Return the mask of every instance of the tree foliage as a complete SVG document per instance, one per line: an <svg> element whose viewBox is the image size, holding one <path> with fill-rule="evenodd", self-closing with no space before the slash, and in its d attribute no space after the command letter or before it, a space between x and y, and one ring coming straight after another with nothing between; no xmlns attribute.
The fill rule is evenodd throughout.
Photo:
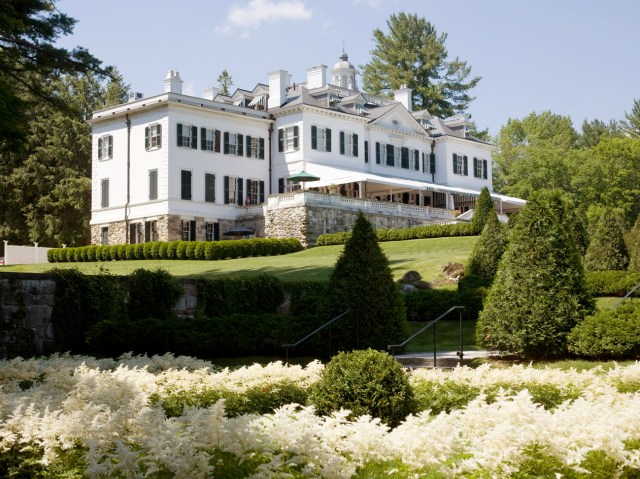
<svg viewBox="0 0 640 479"><path fill-rule="evenodd" d="M370 62L363 67L363 82L365 90L373 94L388 94L405 85L413 90L413 102L415 106L424 109L439 117L448 117L465 111L473 98L469 92L480 82L481 77L471 77L471 66L457 57L449 61L445 43L448 34L438 34L434 26L424 18L402 12L387 19L388 34L379 29L374 30L373 37L375 44Z"/></svg>
<svg viewBox="0 0 640 479"><path fill-rule="evenodd" d="M624 133L631 137L636 138L640 138L640 99L635 99L630 113L625 112L625 119L621 122Z"/></svg>
<svg viewBox="0 0 640 479"><path fill-rule="evenodd" d="M478 341L487 349L513 353L525 357L551 357L566 353L566 342L569 331L594 309L585 286L582 260L571 234L566 227L565 209L557 206L561 200L558 194L550 196L541 195L531 200L517 217L508 245L497 272L496 278L478 322Z"/></svg>
<svg viewBox="0 0 640 479"><path fill-rule="evenodd" d="M585 119L582 124L581 131L576 141L576 146L583 148L592 148L596 146L602 138L619 137L622 135L619 124L613 120L612 120L607 124L602 121L597 119L590 121Z"/></svg>
<svg viewBox="0 0 640 479"><path fill-rule="evenodd" d="M621 211L617 210L606 209L600 214L595 217L590 225L591 236L585 257L585 268L590 271L626 270L629 262L629 256L626 244L624 240L624 219Z"/></svg>
<svg viewBox="0 0 640 479"><path fill-rule="evenodd" d="M55 45L56 40L63 36L71 34L76 21L72 18L56 9L54 0L0 0L0 146L14 150L27 134L25 127L29 119L28 112L34 103L44 101L62 110L66 109L65 102L52 93L44 79L52 79L62 74L86 74L90 72L100 75L108 74L108 69L101 68L101 62L91 55L85 48L77 47L70 51Z"/></svg>
<svg viewBox="0 0 640 479"><path fill-rule="evenodd" d="M474 209L472 220L471 223L475 232L481 233L486 223L490 216L496 216L495 207L488 188L486 186L482 188Z"/></svg>
<svg viewBox="0 0 640 479"><path fill-rule="evenodd" d="M491 282L494 278L497 271L500 260L504 253L507 243L507 234L506 227L500 223L494 211L487 218L485 225L469 259L469 262L464 275L478 276Z"/></svg>
<svg viewBox="0 0 640 479"><path fill-rule="evenodd" d="M340 349L347 350L369 348L385 350L388 345L396 343L404 339L406 334L406 322L404 306L401 295L393 279L387 258L379 246L375 232L370 222L360 213L354 226L352 233L336 263L330 278L327 299L327 320L351 308L352 313L347 317L337 322L332 336Z"/></svg>
<svg viewBox="0 0 640 479"><path fill-rule="evenodd" d="M230 95L230 90L234 83L232 78L225 68L218 77L217 79L221 92L221 94L226 95Z"/></svg>
<svg viewBox="0 0 640 479"><path fill-rule="evenodd" d="M632 272L640 272L640 215L634 225L634 226L627 236L627 247L629 254L629 261L628 270Z"/></svg>

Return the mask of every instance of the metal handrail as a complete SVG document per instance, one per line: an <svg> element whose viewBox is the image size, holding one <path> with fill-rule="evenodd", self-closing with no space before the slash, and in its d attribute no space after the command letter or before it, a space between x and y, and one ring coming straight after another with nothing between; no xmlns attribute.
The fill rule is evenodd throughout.
<svg viewBox="0 0 640 479"><path fill-rule="evenodd" d="M435 324L455 310L464 310L465 306L454 306L427 324L403 342L399 344L388 345L386 349L390 350L393 356L393 349L401 348L403 347L420 334L430 327L434 326L433 330L434 334L433 356L434 364L434 368L436 365L436 339ZM462 317L462 311L460 313L460 351L457 353L461 361L463 358L463 350L464 344L463 340Z"/></svg>
<svg viewBox="0 0 640 479"><path fill-rule="evenodd" d="M622 298L613 305L611 309L613 310L614 309L621 303L631 295L639 288L640 288L640 283L633 288Z"/></svg>
<svg viewBox="0 0 640 479"><path fill-rule="evenodd" d="M290 348L295 347L301 344L311 337L313 336L325 328L329 326L334 322L350 312L352 311L349 308L348 310L335 317L326 323L325 323L295 343L287 344L283 344L282 346L285 350L286 361L288 362L288 353Z"/></svg>

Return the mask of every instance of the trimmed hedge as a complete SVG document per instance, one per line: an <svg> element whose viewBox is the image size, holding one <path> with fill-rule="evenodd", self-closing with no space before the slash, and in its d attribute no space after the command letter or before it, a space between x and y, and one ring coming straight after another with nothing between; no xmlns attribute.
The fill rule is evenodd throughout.
<svg viewBox="0 0 640 479"><path fill-rule="evenodd" d="M303 249L300 241L294 238L252 238L237 240L226 240L213 242L195 241L152 242L133 244L110 245L57 248L48 251L47 256L49 262L83 262L154 259L205 260L233 259L243 257L269 256L292 253Z"/></svg>
<svg viewBox="0 0 640 479"><path fill-rule="evenodd" d="M640 273L623 271L595 271L593 272L587 272L585 275L587 289L592 297L607 297L614 296L621 297L627 294L634 287L640 283Z"/></svg>
<svg viewBox="0 0 640 479"><path fill-rule="evenodd" d="M376 235L379 242L446 237L463 236L473 236L477 234L470 223L460 223L458 224L449 224L437 225L417 226L408 228L394 229L381 228L376 230ZM316 243L317 246L339 245L344 244L351 235L351 232L337 232L339 233L324 234L319 236Z"/></svg>

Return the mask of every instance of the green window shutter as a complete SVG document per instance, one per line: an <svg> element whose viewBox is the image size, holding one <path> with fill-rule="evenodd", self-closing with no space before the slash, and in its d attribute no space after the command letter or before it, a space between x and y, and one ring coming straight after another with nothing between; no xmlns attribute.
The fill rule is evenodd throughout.
<svg viewBox="0 0 640 479"><path fill-rule="evenodd" d="M418 150L414 150L414 169L415 171L419 171L420 167L420 153Z"/></svg>
<svg viewBox="0 0 640 479"><path fill-rule="evenodd" d="M251 156L251 149L252 137L247 135L245 138L246 140L246 146L245 148L246 156L249 157Z"/></svg>
<svg viewBox="0 0 640 479"><path fill-rule="evenodd" d="M387 155L387 165L390 166L395 166L394 155L394 149L393 145L389 144L386 145Z"/></svg>
<svg viewBox="0 0 640 479"><path fill-rule="evenodd" d="M297 125L293 127L294 136L293 139L294 148L296 151L299 147L299 128Z"/></svg>
<svg viewBox="0 0 640 479"><path fill-rule="evenodd" d="M108 157L111 158L113 157L113 138L110 134L108 137L108 147L107 145L108 151Z"/></svg>
<svg viewBox="0 0 640 479"><path fill-rule="evenodd" d="M279 178L278 181L278 193L280 194L284 193L285 189L285 179L283 178Z"/></svg>
<svg viewBox="0 0 640 479"><path fill-rule="evenodd" d="M218 153L220 153L221 137L220 130L215 130L214 137L214 143L215 143L214 147L214 151Z"/></svg>
<svg viewBox="0 0 640 479"><path fill-rule="evenodd" d="M369 143L366 139L364 142L364 162L367 163L369 162Z"/></svg>
<svg viewBox="0 0 640 479"><path fill-rule="evenodd" d="M358 157L358 136L357 134L353 134L352 138L353 150L353 155L354 157Z"/></svg>
<svg viewBox="0 0 640 479"><path fill-rule="evenodd" d="M314 125L312 125L311 128L311 147L313 150L317 150L317 127Z"/></svg>
<svg viewBox="0 0 640 479"><path fill-rule="evenodd" d="M327 152L331 152L331 129L328 129L328 127L325 131L325 151Z"/></svg>
<svg viewBox="0 0 640 479"><path fill-rule="evenodd" d="M193 149L197 149L197 130L198 130L196 126L192 126L191 129L191 148Z"/></svg>
<svg viewBox="0 0 640 479"><path fill-rule="evenodd" d="M429 156L430 162L430 172L431 174L435 174L436 172L436 158L435 153L431 153Z"/></svg>
<svg viewBox="0 0 640 479"><path fill-rule="evenodd" d="M150 129L149 127L145 127L145 149L149 149L150 139L149 140L150 133Z"/></svg>
<svg viewBox="0 0 640 479"><path fill-rule="evenodd" d="M243 156L243 150L244 140L243 135L239 134L237 136L237 147L236 151L238 156Z"/></svg>
<svg viewBox="0 0 640 479"><path fill-rule="evenodd" d="M206 144L206 130L205 128L201 128L201 148L203 151L207 149Z"/></svg>
<svg viewBox="0 0 640 479"><path fill-rule="evenodd" d="M103 140L104 139L100 138L98 140L98 158L99 160L102 159L102 152Z"/></svg>
<svg viewBox="0 0 640 479"><path fill-rule="evenodd" d="M468 176L468 157L466 156L463 157L464 175L467 176Z"/></svg>
<svg viewBox="0 0 640 479"><path fill-rule="evenodd" d="M261 180L259 183L259 203L262 204L265 202L265 182Z"/></svg>
<svg viewBox="0 0 640 479"><path fill-rule="evenodd" d="M341 155L343 155L345 154L344 137L344 132L342 131L340 131L340 136L339 134L340 142L340 148L339 150Z"/></svg>
<svg viewBox="0 0 640 479"><path fill-rule="evenodd" d="M230 180L229 176L224 176L223 187L224 185L224 204L229 204L229 180Z"/></svg>
<svg viewBox="0 0 640 479"><path fill-rule="evenodd" d="M177 146L181 147L182 145L182 125L183 124L179 123L177 125Z"/></svg>
<svg viewBox="0 0 640 479"><path fill-rule="evenodd" d="M487 179L488 177L488 164L487 160L482 160L483 164L483 179Z"/></svg>
<svg viewBox="0 0 640 479"><path fill-rule="evenodd" d="M457 154L454 153L453 156L453 172L456 173L457 173Z"/></svg>
<svg viewBox="0 0 640 479"><path fill-rule="evenodd" d="M264 138L260 138L259 141L259 159L263 159L265 158L264 153L264 145L265 143Z"/></svg>
<svg viewBox="0 0 640 479"><path fill-rule="evenodd" d="M376 147L376 164L380 164L381 162L381 146L379 142L377 142L375 143Z"/></svg>
<svg viewBox="0 0 640 479"><path fill-rule="evenodd" d="M160 124L157 125L157 130L158 140L157 142L158 148L161 148L162 144L162 125Z"/></svg>
<svg viewBox="0 0 640 479"><path fill-rule="evenodd" d="M224 132L224 144L223 153L225 154L229 154L229 132Z"/></svg>
<svg viewBox="0 0 640 479"><path fill-rule="evenodd" d="M282 128L278 130L278 150L279 152L283 152L284 150L284 128L283 130Z"/></svg>
<svg viewBox="0 0 640 479"><path fill-rule="evenodd" d="M193 220L190 222L189 241L195 241L196 239L196 222L197 221Z"/></svg>
<svg viewBox="0 0 640 479"><path fill-rule="evenodd" d="M242 206L243 204L243 179L241 178L237 178L237 205Z"/></svg>
<svg viewBox="0 0 640 479"><path fill-rule="evenodd" d="M401 147L401 167L407 169L409 169L409 149L406 147Z"/></svg>
<svg viewBox="0 0 640 479"><path fill-rule="evenodd" d="M475 157L473 159L473 171L474 177L476 177L480 178L482 174L478 175L478 169L481 164L479 159Z"/></svg>

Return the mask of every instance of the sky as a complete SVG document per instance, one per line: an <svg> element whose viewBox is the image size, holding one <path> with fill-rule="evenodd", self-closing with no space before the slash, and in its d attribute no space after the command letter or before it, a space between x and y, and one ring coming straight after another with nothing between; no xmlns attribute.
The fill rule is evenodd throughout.
<svg viewBox="0 0 640 479"><path fill-rule="evenodd" d="M640 1L636 0L330 0L90 0L57 0L57 9L78 20L73 34L60 39L58 44L66 47L83 46L107 65L116 66L131 90L152 96L163 92L163 80L168 70L178 70L184 82L183 93L201 96L204 89L218 86L217 77L226 68L235 84L231 87L252 90L257 83L268 83L268 73L279 69L289 71L294 82L306 81L306 68L322 64L332 67L344 50L357 68L370 62L375 28L388 33L387 21L391 15L399 13L416 14L432 23L438 32L447 34L446 45L450 59L458 57L472 66L472 75L483 77L472 93L475 97L468 110L479 129L487 128L493 136L511 119L521 119L533 112L548 111L570 117L578 131L584 120L620 120L631 110L634 99L640 99L640 29L637 24L640 17Z"/></svg>

